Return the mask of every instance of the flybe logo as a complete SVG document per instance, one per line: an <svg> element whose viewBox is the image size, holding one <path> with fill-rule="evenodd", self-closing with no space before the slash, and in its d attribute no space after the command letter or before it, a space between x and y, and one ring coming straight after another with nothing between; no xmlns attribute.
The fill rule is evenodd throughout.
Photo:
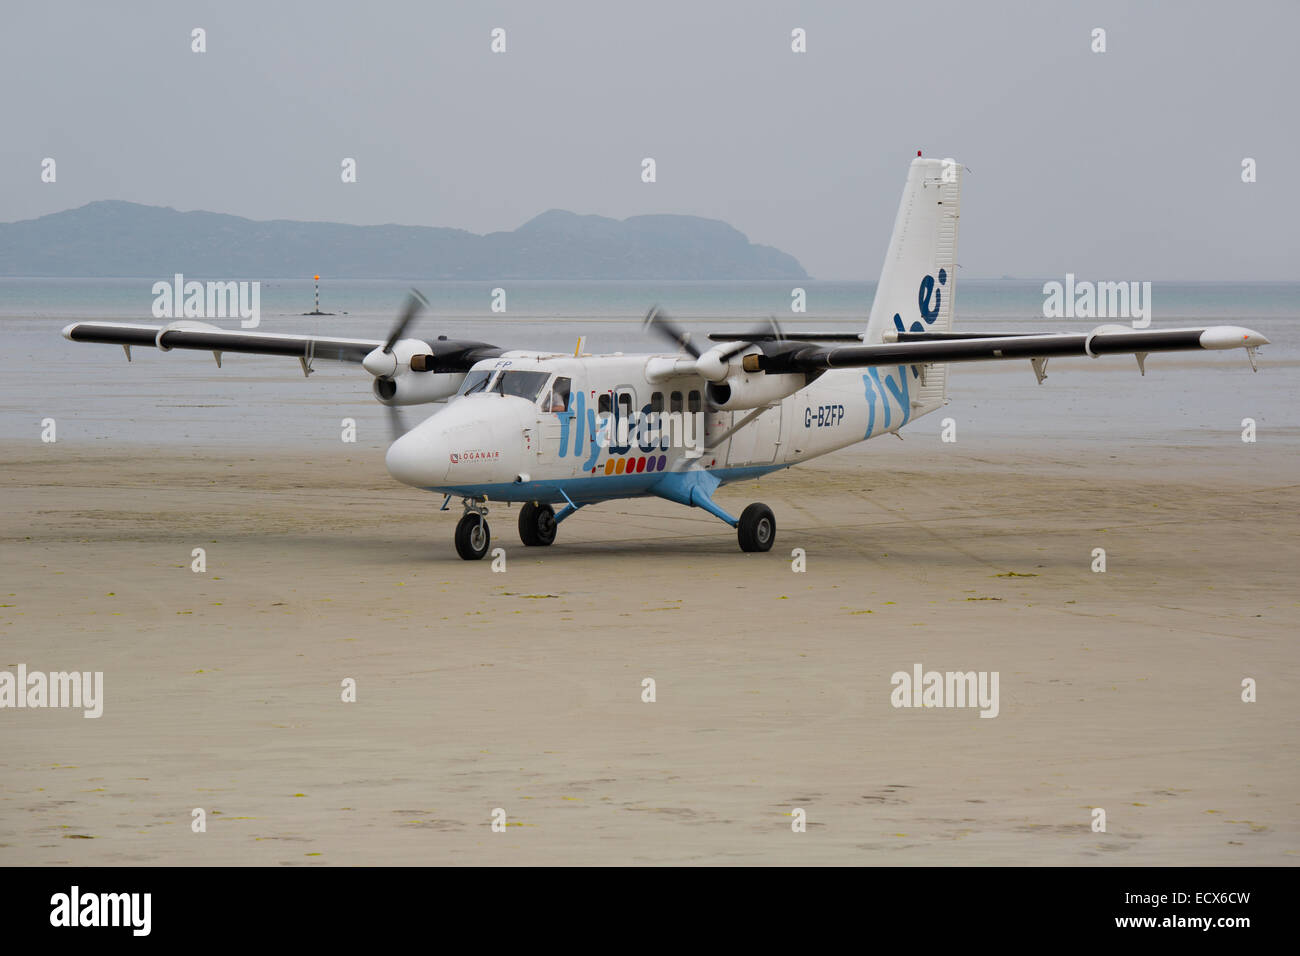
<svg viewBox="0 0 1300 956"><path fill-rule="evenodd" d="M919 377L919 367L910 365L910 377L907 366L901 365L883 374L877 367L868 368L863 376L863 380L868 408L868 426L864 437L869 438L875 433L878 416L881 423L881 431L892 431L906 424L911 416L910 386L911 380ZM893 322L897 331L917 333L926 331L937 319L942 308L943 290L948 278L947 270L940 267L937 278L928 274L923 277L918 287L917 302L919 318L906 327L900 313L894 313ZM891 397L898 407L897 416L891 404Z"/></svg>
<svg viewBox="0 0 1300 956"><path fill-rule="evenodd" d="M629 415L623 414L621 403L615 403L612 411L599 413L596 407L588 406L586 393L576 390L571 409L556 414L560 427L557 457L580 456L585 452L588 456L582 467L592 473L602 452L608 453L606 474L627 473L623 462L614 463L616 459L635 451L641 452L638 470L654 470L650 463L665 462L664 456L645 455L677 446L692 450L700 448L703 437L703 415L699 413L653 412L649 404Z"/></svg>
<svg viewBox="0 0 1300 956"><path fill-rule="evenodd" d="M924 332L938 318L942 305L942 288L936 289L935 277L927 274L921 281L918 291L918 305L921 321L913 321L909 329L905 326L900 314L896 313L892 319L898 332ZM947 279L947 271L941 267L938 273L938 286L945 286Z"/></svg>
<svg viewBox="0 0 1300 956"><path fill-rule="evenodd" d="M874 367L868 368L862 377L868 409L868 424L864 438L869 438L876 433L877 417L881 419L881 432L893 431L910 421L911 409L909 388L910 382L906 366L900 366L882 375L880 368ZM891 407L891 395L898 406L898 422L894 424L895 414ZM878 417L877 407L878 403L882 410Z"/></svg>

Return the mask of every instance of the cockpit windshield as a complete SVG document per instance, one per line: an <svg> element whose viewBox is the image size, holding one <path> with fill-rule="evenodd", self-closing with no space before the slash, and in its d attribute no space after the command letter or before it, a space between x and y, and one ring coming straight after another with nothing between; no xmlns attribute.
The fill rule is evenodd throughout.
<svg viewBox="0 0 1300 956"><path fill-rule="evenodd" d="M488 370L476 370L469 372L463 381L458 391L459 396L484 391L494 370Z"/></svg>
<svg viewBox="0 0 1300 956"><path fill-rule="evenodd" d="M543 387L550 378L550 372L492 369L471 371L462 383L458 395L466 395L479 393L518 397L531 401L536 401Z"/></svg>
<svg viewBox="0 0 1300 956"><path fill-rule="evenodd" d="M510 370L506 370L489 386L489 391L495 391L503 395L523 398L531 402L536 401L543 387L550 378L550 372Z"/></svg>

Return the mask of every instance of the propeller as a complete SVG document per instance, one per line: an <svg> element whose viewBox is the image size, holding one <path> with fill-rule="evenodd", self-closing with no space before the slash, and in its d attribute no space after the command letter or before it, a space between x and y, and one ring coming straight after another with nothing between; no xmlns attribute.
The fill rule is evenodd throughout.
<svg viewBox="0 0 1300 956"><path fill-rule="evenodd" d="M398 407L393 405L386 405L390 430L391 440L395 442L404 435L407 431L402 415Z"/></svg>
<svg viewBox="0 0 1300 956"><path fill-rule="evenodd" d="M381 351L385 354L391 353L395 344L402 338L407 328L423 308L430 308L427 299L417 290L413 288L408 295L403 308L396 323L393 327Z"/></svg>
<svg viewBox="0 0 1300 956"><path fill-rule="evenodd" d="M368 372L378 380L391 380L396 371L397 359L394 353L394 349L418 314L429 305L427 301L418 291L412 289L404 303L402 310L383 345L375 349L364 357L361 364Z"/></svg>
<svg viewBox="0 0 1300 956"><path fill-rule="evenodd" d="M702 353L692 342L691 334L682 328L656 305L648 311L642 327L671 341L680 350L684 351L698 360Z"/></svg>
<svg viewBox="0 0 1300 956"><path fill-rule="evenodd" d="M752 338L746 335L726 345L716 345L703 352L693 344L691 333L683 329L679 324L656 305L649 310L643 323L644 328L666 339L696 360L694 371L711 382L720 382L726 379L730 359L754 345ZM767 329L758 331L755 336L773 336L773 341L782 342L785 337L775 317L769 317Z"/></svg>
<svg viewBox="0 0 1300 956"><path fill-rule="evenodd" d="M500 356L503 350L483 342L464 340L450 340L444 335L439 335L433 343L405 337L419 314L430 307L427 299L416 289L411 289L394 324L382 344L378 344L362 358L361 365L374 379L373 388L376 398L387 406L390 431L394 440L406 433L406 425L396 405L419 405L441 401L455 393L463 378L456 373L466 373L479 361Z"/></svg>
<svg viewBox="0 0 1300 956"><path fill-rule="evenodd" d="M391 393L396 387L393 377L397 370L397 362L393 351L419 313L430 306L427 300L418 290L411 289L396 320L383 346L367 355L362 362L363 367L375 377L375 386L380 395L384 395L386 389ZM395 442L407 431L400 411L396 406L387 405L390 434Z"/></svg>
<svg viewBox="0 0 1300 956"><path fill-rule="evenodd" d="M785 341L785 336L774 316L768 316L768 327L747 335L719 353L721 359L725 361L754 344L754 340L761 338L766 341L780 343Z"/></svg>

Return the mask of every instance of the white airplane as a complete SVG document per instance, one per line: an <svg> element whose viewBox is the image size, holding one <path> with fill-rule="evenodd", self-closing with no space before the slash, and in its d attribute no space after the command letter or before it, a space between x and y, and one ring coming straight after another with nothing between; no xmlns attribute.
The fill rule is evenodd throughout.
<svg viewBox="0 0 1300 956"><path fill-rule="evenodd" d="M464 511L455 531L455 550L466 560L481 559L489 550L488 502L520 502L519 535L527 546L551 545L559 524L582 507L614 499L653 496L705 510L736 528L742 551L768 552L777 533L773 513L764 503L751 503L737 519L716 504L712 495L721 484L754 478L899 429L946 404L948 363L1016 359L1029 360L1040 384L1050 357L1133 354L1142 372L1148 352L1245 348L1252 364L1265 336L1237 326L1143 330L1105 324L1086 332L1001 335L952 332L961 167L950 160L923 159L913 159L865 332L785 335L776 327L742 336L710 334L708 348L699 347L667 317L652 308L645 325L675 342L676 353L628 355L567 354L504 349L478 342L405 338L407 328L425 301L415 292L386 341L237 331L188 319L161 325L80 322L62 330L68 340L120 345L176 349L228 352L297 356L306 374L316 358L358 363L374 378L374 396L397 416L396 406L447 403L408 433L398 432L386 455L387 470L400 482L423 489L462 499Z"/></svg>

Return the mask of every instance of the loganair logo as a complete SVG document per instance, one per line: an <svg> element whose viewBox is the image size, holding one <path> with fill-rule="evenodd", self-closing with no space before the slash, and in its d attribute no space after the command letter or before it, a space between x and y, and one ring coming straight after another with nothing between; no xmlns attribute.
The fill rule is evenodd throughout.
<svg viewBox="0 0 1300 956"><path fill-rule="evenodd" d="M496 450L470 450L457 453L450 453L449 458L451 464L459 464L482 461L493 460L500 458L500 452Z"/></svg>
<svg viewBox="0 0 1300 956"><path fill-rule="evenodd" d="M895 430L909 422L911 413L910 390L911 380L919 377L919 367L911 366L909 375L907 366L901 365L883 374L879 368L869 368L863 376L863 380L868 408L868 424L865 436L869 438L875 431L878 416L881 421L881 431ZM898 332L924 332L935 322L941 312L943 289L949 277L945 268L938 271L937 284L935 277L927 274L919 283L917 299L919 318L907 326L899 313L894 314L893 321ZM891 397L897 405L897 415L891 404Z"/></svg>

